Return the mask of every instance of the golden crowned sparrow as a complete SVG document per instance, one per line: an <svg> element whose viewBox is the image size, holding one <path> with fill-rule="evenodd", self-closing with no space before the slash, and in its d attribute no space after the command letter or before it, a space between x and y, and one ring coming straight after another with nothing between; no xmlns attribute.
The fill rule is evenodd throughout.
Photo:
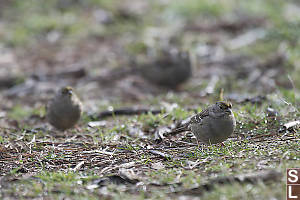
<svg viewBox="0 0 300 200"><path fill-rule="evenodd" d="M150 82L159 86L170 88L175 88L182 83L189 79L191 75L192 69L188 53L176 51L176 52L171 51L171 52L164 51L161 56L157 58L153 62L149 62L144 64L139 67L139 74L144 78Z"/></svg>
<svg viewBox="0 0 300 200"><path fill-rule="evenodd" d="M197 139L197 141L202 142L208 144L214 144L219 143L224 141L232 134L234 130L236 125L236 121L233 114L232 109L231 111L232 105L229 103L220 101L215 103L215 104L210 106L206 109L188 119L188 121L178 128L171 132L173 133L186 131L190 131L194 134Z"/></svg>
<svg viewBox="0 0 300 200"><path fill-rule="evenodd" d="M72 127L77 123L81 116L82 112L82 104L81 102L71 87L62 87L58 92L54 98L48 103L46 117L49 123L56 128L60 130L65 130Z"/></svg>

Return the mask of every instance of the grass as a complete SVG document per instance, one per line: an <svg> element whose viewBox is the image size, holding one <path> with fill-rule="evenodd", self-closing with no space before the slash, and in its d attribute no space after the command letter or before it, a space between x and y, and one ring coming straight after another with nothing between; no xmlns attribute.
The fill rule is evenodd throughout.
<svg viewBox="0 0 300 200"><path fill-rule="evenodd" d="M172 138L169 148L157 146L163 152L171 155L175 158L164 160L146 151L142 146L151 141L146 142L128 135L129 128L127 124L139 124L147 131L146 127L154 128L169 124L174 120L180 120L191 114L183 108L177 108L170 112L167 118L162 118L162 115L145 114L131 119L124 117L118 118L114 116L113 125L92 133L92 138L88 137L76 144L67 144L57 139L53 138L58 144L53 146L46 143L35 143L25 146L16 147L22 153L24 158L12 162L7 160L7 168L1 171L8 177L19 177L14 181L2 189L2 197L22 198L20 197L35 198L47 196L56 199L67 197L78 199L91 199L99 197L118 199L123 198L127 199L134 198L155 198L162 199L174 194L167 185L177 190L183 190L203 184L217 176L230 176L266 169L275 169L283 173L287 167L298 167L300 163L299 156L299 131L295 133L284 136L278 132L279 124L269 126L263 113L269 104L255 105L249 103L242 105L236 104L234 108L240 112L235 112L238 122L243 124L230 140L224 141L225 147L217 145L179 148L180 137ZM239 199L263 199L272 197L280 199L285 195L284 191L285 184L283 180L275 183L267 184L262 182L257 184L234 184L218 186L212 190L203 194L202 199L220 198ZM99 189L86 189L96 180L104 176L117 173L119 168L114 169L112 167L135 161L132 170L139 174L138 178L146 183L156 183L160 185L157 189L147 191L129 192L121 185L108 184L105 194L100 186L95 186ZM85 161L82 170L75 172L71 171L78 163L80 157ZM90 152L99 150L112 153L109 160L101 164L108 155L100 153L94 154ZM21 174L28 169L34 169L34 175L24 179ZM23 141L27 143L32 140L33 133L27 133ZM124 137L115 146L113 141L115 136ZM2 138L2 144L8 145L10 136ZM109 174L98 173L105 168L112 168ZM151 168L159 162L162 168L155 171ZM28 116L27 112L21 111L17 118ZM289 122L290 118L284 118L282 123ZM80 132L75 131L75 135L82 137ZM28 154L26 148L35 153ZM16 106L13 110L23 110ZM289 113L284 115L293 118ZM81 156L77 158L79 149ZM84 130L90 134L90 129ZM285 109L282 105L277 108ZM8 152L11 156L16 153ZM136 188L130 184L129 188ZM116 124L125 124L120 127ZM196 164L194 168L188 167ZM40 135L40 139L46 136ZM276 192L271 192L276 188Z"/></svg>
<svg viewBox="0 0 300 200"><path fill-rule="evenodd" d="M275 169L283 173L287 167L296 167L300 165L299 154L299 131L295 133L284 136L278 132L279 124L270 126L266 121L264 111L269 104L265 103L261 105L246 104L242 105L236 104L234 108L240 112L235 112L238 122L243 124L230 140L224 142L224 147L218 145L206 146L195 146L180 148L180 137L173 138L168 148L161 146L156 147L165 153L172 155L175 159L162 159L150 153L142 147L150 143L128 135L129 128L127 124L139 124L146 130L144 126L154 128L169 124L174 120L180 120L191 114L183 108L178 108L169 113L168 117L163 119L161 115L144 114L131 119L126 117L114 118L113 125L92 133L92 138L88 137L76 144L62 142L58 139L52 138L59 143L54 146L45 142L33 143L29 145L16 147L23 155L23 159L7 161L7 169L2 169L1 174L5 173L7 177L19 177L3 188L2 198L7 197L19 198L23 197L34 198L47 196L56 199L67 197L74 199L93 199L99 197L118 199L123 198L155 198L162 199L174 194L167 185L177 190L183 190L203 184L217 176L231 176L238 175L242 172L247 173L264 169ZM268 184L261 182L257 184L237 184L217 186L212 191L204 192L202 199L220 198L239 199L263 199L272 197L280 199L285 195L284 191L285 184L283 180L279 182ZM136 163L130 168L139 174L138 178L147 184L156 183L160 186L156 189L148 191L129 192L121 185L108 184L106 187L107 193L103 193L102 187L96 185L97 189L86 189L96 180L106 175L118 173L119 167L114 169L114 167L130 162ZM72 171L82 158L84 162L83 168L77 172ZM33 171L34 175L24 179L21 174L28 169ZM32 139L33 133L27 133L23 141L28 144ZM99 172L105 168L111 168L110 173L104 175ZM10 136L2 138L2 144L8 145ZM114 145L114 136L125 137ZM8 154L12 156L17 154L3 149L4 155ZM151 168L160 162L161 169L155 170ZM99 152L103 151L111 153L109 160L105 161L108 155ZM75 131L75 135L82 137L80 132ZM290 121L284 117L282 123ZM28 154L26 148L35 153ZM30 116L21 112L20 116ZM91 134L90 129L84 131ZM136 188L133 184L128 188ZM292 117L289 113L283 115ZM19 106L14 110L21 110ZM195 168L188 168L194 164ZM116 124L125 124L120 127ZM37 137L43 139L44 135ZM78 157L77 151L82 155ZM280 105L280 109L286 109ZM271 192L276 188L276 192Z"/></svg>

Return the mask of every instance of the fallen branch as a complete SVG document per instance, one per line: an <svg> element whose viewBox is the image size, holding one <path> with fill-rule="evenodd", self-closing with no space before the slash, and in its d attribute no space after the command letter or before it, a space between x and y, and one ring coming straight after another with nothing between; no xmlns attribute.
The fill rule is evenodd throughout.
<svg viewBox="0 0 300 200"><path fill-rule="evenodd" d="M194 188L189 189L182 191L176 191L173 193L178 193L186 195L194 195L192 196L198 195L196 196L201 195L206 191L210 191L219 186L220 185L237 183L241 184L245 184L249 183L251 184L255 184L259 182L275 182L281 179L282 175L283 174L279 172L274 170L269 170L265 171L261 171L259 172L236 176L229 176L217 178L211 180L207 183Z"/></svg>
<svg viewBox="0 0 300 200"><path fill-rule="evenodd" d="M20 77L0 77L0 88L10 88L23 82L25 81Z"/></svg>
<svg viewBox="0 0 300 200"><path fill-rule="evenodd" d="M69 67L69 68L57 71L56 73L52 74L45 74L41 73L37 74L33 74L32 77L36 80L42 81L55 78L81 78L85 76L86 76L87 72L86 72L85 68L81 67Z"/></svg>
<svg viewBox="0 0 300 200"><path fill-rule="evenodd" d="M162 111L161 109L157 109L151 110L153 109L137 108L122 108L118 109L110 111L109 110L100 112L97 117L98 119L102 119L102 118L114 116L119 115L138 115L150 113L155 115L158 114L162 113Z"/></svg>

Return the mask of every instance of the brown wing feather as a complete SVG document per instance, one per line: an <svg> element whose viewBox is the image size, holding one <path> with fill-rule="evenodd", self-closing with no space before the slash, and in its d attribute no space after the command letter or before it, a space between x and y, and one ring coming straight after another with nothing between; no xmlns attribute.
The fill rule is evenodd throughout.
<svg viewBox="0 0 300 200"><path fill-rule="evenodd" d="M186 123L179 127L178 127L170 132L169 134L173 134L182 132L186 131L190 131L190 129L189 125L195 123L201 123L201 121L203 118L208 116L209 115L209 111L210 110L206 109L201 112L197 114L192 117L191 117L190 121Z"/></svg>
<svg viewBox="0 0 300 200"><path fill-rule="evenodd" d="M194 123L200 123L202 119L208 116L209 115L209 111L210 110L206 109L201 112L193 116L190 121L189 124Z"/></svg>

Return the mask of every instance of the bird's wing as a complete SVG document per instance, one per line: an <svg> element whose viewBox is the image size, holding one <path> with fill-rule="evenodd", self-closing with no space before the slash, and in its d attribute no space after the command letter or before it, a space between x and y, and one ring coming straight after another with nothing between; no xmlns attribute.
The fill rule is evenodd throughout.
<svg viewBox="0 0 300 200"><path fill-rule="evenodd" d="M189 124L196 123L201 123L201 120L206 117L209 116L209 109L206 109L201 112L193 116L190 121Z"/></svg>
<svg viewBox="0 0 300 200"><path fill-rule="evenodd" d="M170 132L171 134L178 133L186 131L190 131L190 124L196 124L194 123L198 124L201 123L201 120L206 117L209 116L209 111L210 110L206 109L201 112L193 116L189 119L188 120L188 121Z"/></svg>

